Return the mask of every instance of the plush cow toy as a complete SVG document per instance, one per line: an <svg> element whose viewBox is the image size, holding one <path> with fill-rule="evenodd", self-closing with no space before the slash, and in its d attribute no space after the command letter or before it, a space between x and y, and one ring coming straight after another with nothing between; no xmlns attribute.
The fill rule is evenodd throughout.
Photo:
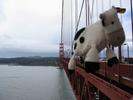
<svg viewBox="0 0 133 100"><path fill-rule="evenodd" d="M80 29L76 34L74 38L73 53L73 54L70 60L69 59L68 69L70 73L74 72L75 66L75 57L78 56L83 59L80 60L84 61L84 66L86 71L89 72L94 73L100 68L99 65L99 58L98 54L105 48L107 48L106 53L108 62L108 66L113 66L113 64L117 64L118 62L118 60L114 53L114 52L112 49L112 47L116 47L121 45L125 40L125 34L122 26L119 20L117 13L123 13L127 10L123 8L114 7L114 5L112 8L108 10L101 14L100 15L100 20L93 24L85 28Z"/></svg>

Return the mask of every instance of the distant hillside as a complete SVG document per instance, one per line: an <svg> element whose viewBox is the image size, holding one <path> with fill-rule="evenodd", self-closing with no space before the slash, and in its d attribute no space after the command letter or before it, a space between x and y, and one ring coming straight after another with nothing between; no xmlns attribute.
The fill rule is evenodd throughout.
<svg viewBox="0 0 133 100"><path fill-rule="evenodd" d="M18 65L33 66L58 66L59 60L59 58L55 57L18 57L16 58L0 58L0 64L5 64L14 65Z"/></svg>

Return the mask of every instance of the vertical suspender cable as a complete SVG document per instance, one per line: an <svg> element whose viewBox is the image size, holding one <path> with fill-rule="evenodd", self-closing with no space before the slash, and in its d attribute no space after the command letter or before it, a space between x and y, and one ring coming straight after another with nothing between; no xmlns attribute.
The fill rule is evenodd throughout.
<svg viewBox="0 0 133 100"><path fill-rule="evenodd" d="M103 1L104 0L102 0L101 4L102 2L102 13L104 9L103 5L104 7Z"/></svg>
<svg viewBox="0 0 133 100"><path fill-rule="evenodd" d="M70 42L71 44L70 43L71 47L71 51L72 49L72 45L73 33L73 0L71 0L71 31L70 35L71 33L70 38Z"/></svg>
<svg viewBox="0 0 133 100"><path fill-rule="evenodd" d="M91 17L91 25L93 22L92 21L94 9L94 2L95 0L92 1L92 6Z"/></svg>
<svg viewBox="0 0 133 100"><path fill-rule="evenodd" d="M61 43L63 43L63 21L64 17L63 19L64 11L64 0L62 0L62 12L61 25Z"/></svg>
<svg viewBox="0 0 133 100"><path fill-rule="evenodd" d="M85 4L86 12L86 26L90 25L89 24L89 14L90 10L89 5L89 0L86 0Z"/></svg>
<svg viewBox="0 0 133 100"><path fill-rule="evenodd" d="M78 19L78 0L75 0L75 32L76 34L76 30Z"/></svg>
<svg viewBox="0 0 133 100"><path fill-rule="evenodd" d="M76 33L77 29L75 28L77 28L78 16L78 0L75 0L75 19L74 32L72 33ZM71 41L71 52L73 49L73 41ZM70 0L72 1L74 0ZM73 38L73 35L72 36Z"/></svg>
<svg viewBox="0 0 133 100"><path fill-rule="evenodd" d="M109 6L111 9L111 0L109 0Z"/></svg>
<svg viewBox="0 0 133 100"><path fill-rule="evenodd" d="M96 10L97 22L98 20L98 0L96 0Z"/></svg>
<svg viewBox="0 0 133 100"><path fill-rule="evenodd" d="M92 2L91 14L90 15L91 25L92 23L93 14L94 4L94 0Z"/></svg>
<svg viewBox="0 0 133 100"><path fill-rule="evenodd" d="M123 23L122 17L122 13L120 16L121 20L121 23ZM122 7L122 1L120 0L120 7Z"/></svg>
<svg viewBox="0 0 133 100"><path fill-rule="evenodd" d="M133 44L133 10L132 6L133 8L132 4L132 0L130 0L130 5L131 13L131 17L132 29L132 46Z"/></svg>
<svg viewBox="0 0 133 100"><path fill-rule="evenodd" d="M85 0L85 8L86 20L86 27L88 24L88 0Z"/></svg>
<svg viewBox="0 0 133 100"><path fill-rule="evenodd" d="M120 45L118 48L119 61L119 63L122 63L122 47ZM120 15L120 18L122 24L122 15ZM120 6L121 8L121 0L119 0ZM119 68L120 70L120 65ZM120 76L120 71L119 74ZM119 79L120 81L120 78Z"/></svg>
<svg viewBox="0 0 133 100"><path fill-rule="evenodd" d="M76 31L77 33L79 23L80 21L81 16L83 8L84 2L86 0L83 0L81 7L80 13L79 16L76 27Z"/></svg>
<svg viewBox="0 0 133 100"><path fill-rule="evenodd" d="M89 0L88 1L88 17L87 15L88 19L88 25L90 25L90 5Z"/></svg>

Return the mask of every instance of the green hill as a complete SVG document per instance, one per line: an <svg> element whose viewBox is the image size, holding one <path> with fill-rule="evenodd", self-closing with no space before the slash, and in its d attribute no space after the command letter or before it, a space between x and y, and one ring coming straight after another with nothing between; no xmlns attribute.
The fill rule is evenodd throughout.
<svg viewBox="0 0 133 100"><path fill-rule="evenodd" d="M59 64L59 58L55 57L17 57L15 58L0 58L0 64L5 64L14 65L18 65L33 66L58 66Z"/></svg>

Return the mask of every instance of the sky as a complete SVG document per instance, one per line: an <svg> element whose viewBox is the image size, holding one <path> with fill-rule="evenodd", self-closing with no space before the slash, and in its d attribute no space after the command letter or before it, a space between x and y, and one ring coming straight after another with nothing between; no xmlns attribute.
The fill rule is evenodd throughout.
<svg viewBox="0 0 133 100"><path fill-rule="evenodd" d="M0 57L9 57L30 56L58 56L60 39L61 21L61 14L62 0L0 0ZM126 38L129 39L131 38L131 33L130 20L129 0L125 1L126 0L122 0L122 6L127 8L126 12L123 16L123 25L126 32ZM67 42L70 37L70 34L69 34L67 39L67 34L70 33L71 22L70 22L65 27L65 34L66 32L65 38ZM119 0L111 0L113 5L119 6ZM104 0L104 9L109 8L109 5L106 5L108 0ZM70 12L65 15L65 16L67 22L71 20L71 19L67 17ZM101 9L100 4L101 4L100 0L99 1L99 15ZM70 5L69 5L66 10L70 11ZM73 9L73 15L75 14ZM75 23L73 20L73 24ZM80 9L80 8L81 7L77 8ZM69 32L66 31L69 30Z"/></svg>
<svg viewBox="0 0 133 100"><path fill-rule="evenodd" d="M58 53L59 48L60 36L61 7L61 0L51 0L0 0L0 57L25 56L45 56L45 54L52 54L49 56L51 56L56 53Z"/></svg>

